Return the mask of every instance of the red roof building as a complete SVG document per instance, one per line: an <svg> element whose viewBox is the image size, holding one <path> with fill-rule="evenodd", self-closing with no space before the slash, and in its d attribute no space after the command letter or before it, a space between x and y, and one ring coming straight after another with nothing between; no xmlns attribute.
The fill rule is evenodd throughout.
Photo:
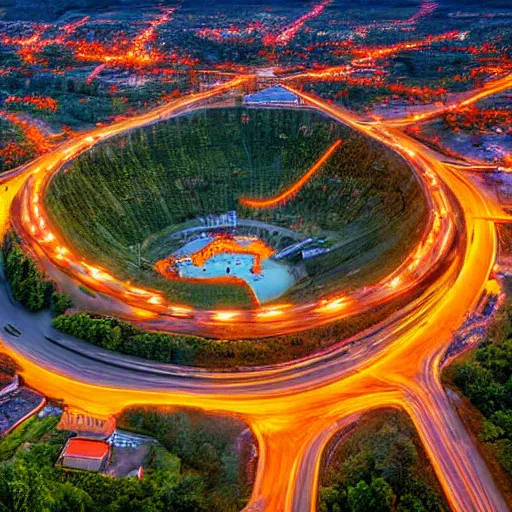
<svg viewBox="0 0 512 512"><path fill-rule="evenodd" d="M69 439L60 455L57 463L67 468L99 472L104 472L106 469L110 460L111 447L106 442L101 440L80 438L75 437Z"/></svg>

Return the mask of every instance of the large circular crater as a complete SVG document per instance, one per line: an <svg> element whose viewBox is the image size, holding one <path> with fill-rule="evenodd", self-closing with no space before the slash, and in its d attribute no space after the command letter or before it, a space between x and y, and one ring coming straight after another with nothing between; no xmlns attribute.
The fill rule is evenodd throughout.
<svg viewBox="0 0 512 512"><path fill-rule="evenodd" d="M275 109L216 106L185 115L103 142L75 160L69 169L54 176L45 197L48 213L69 243L87 259L119 278L165 293L172 302L202 308L242 307L285 300L296 303L320 299L343 289L360 287L380 279L397 267L420 237L427 210L419 184L405 162L391 150L349 128L304 107Z"/></svg>

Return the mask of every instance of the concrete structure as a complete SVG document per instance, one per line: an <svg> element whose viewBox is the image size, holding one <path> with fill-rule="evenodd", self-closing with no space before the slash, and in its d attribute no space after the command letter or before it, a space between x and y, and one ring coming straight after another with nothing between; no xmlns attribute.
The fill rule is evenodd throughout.
<svg viewBox="0 0 512 512"><path fill-rule="evenodd" d="M75 432L81 436L89 438L105 439L112 435L116 426L116 420L113 416L106 418L100 418L78 410L67 409L62 415L59 423L56 427L60 430Z"/></svg>
<svg viewBox="0 0 512 512"><path fill-rule="evenodd" d="M318 256L322 254L325 254L331 251L331 249L319 248L316 247L314 248L302 250L301 254L303 259L307 259L312 258Z"/></svg>
<svg viewBox="0 0 512 512"><path fill-rule="evenodd" d="M10 383L6 385L0 389L0 398L6 396L10 394L19 388L20 385L19 380L19 376L15 375Z"/></svg>
<svg viewBox="0 0 512 512"><path fill-rule="evenodd" d="M308 238L288 246L275 255L275 259L280 259L285 258L292 255L296 253L302 249L309 244L313 242L313 238Z"/></svg>
<svg viewBox="0 0 512 512"><path fill-rule="evenodd" d="M200 221L209 228L216 228L229 227L233 228L237 226L237 215L236 211L229 211L219 215L209 215L204 218L200 218Z"/></svg>
<svg viewBox="0 0 512 512"><path fill-rule="evenodd" d="M302 103L301 99L293 93L278 85L276 85L249 95L244 96L243 104L248 105L297 105Z"/></svg>

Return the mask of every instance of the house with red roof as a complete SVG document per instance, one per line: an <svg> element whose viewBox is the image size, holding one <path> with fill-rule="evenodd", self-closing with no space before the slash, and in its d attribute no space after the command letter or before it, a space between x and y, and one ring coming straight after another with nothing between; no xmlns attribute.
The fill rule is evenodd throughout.
<svg viewBox="0 0 512 512"><path fill-rule="evenodd" d="M71 437L67 442L56 463L64 468L88 471L99 472L105 472L110 462L111 452L111 448L109 444L103 440L87 438Z"/></svg>

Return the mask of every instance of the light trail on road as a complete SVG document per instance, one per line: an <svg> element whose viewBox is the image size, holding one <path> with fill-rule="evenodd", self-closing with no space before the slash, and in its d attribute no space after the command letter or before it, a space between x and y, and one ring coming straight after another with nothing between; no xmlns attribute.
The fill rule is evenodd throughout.
<svg viewBox="0 0 512 512"><path fill-rule="evenodd" d="M323 0L322 2L313 7L313 9L305 14L282 29L279 33L266 35L263 39L263 44L267 46L284 46L290 42L296 35L306 22L319 16L333 0Z"/></svg>
<svg viewBox="0 0 512 512"><path fill-rule="evenodd" d="M446 105L433 107L424 112L411 115L401 118L394 118L382 119L374 123L378 124L384 124L388 126L404 127L412 123L417 123L429 120L447 113L453 112L460 108L468 106L488 97L512 88L512 73L497 79L488 81L482 88L475 91L464 92L453 95L447 99Z"/></svg>
<svg viewBox="0 0 512 512"><path fill-rule="evenodd" d="M453 246L455 220L450 216L449 200L443 187L438 185L429 170L421 168L412 162L412 167L424 189L435 188L427 197L431 216L425 226L422 240L391 274L362 290L350 291L340 290L337 295L306 304L276 306L227 311L220 317L216 311L198 310L186 305L174 303L159 292L121 281L104 269L96 266L74 250L60 232L58 226L53 226L45 208L43 197L53 175L65 164L88 148L106 138L158 120L162 117L158 109L153 113L131 118L94 131L59 148L48 156L44 166L38 164L15 201L11 213L11 222L16 230L30 246L44 266L51 265L72 276L75 281L98 293L129 306L131 313L126 319L133 321L145 320L145 324L161 330L191 332L216 337L244 338L287 334L322 325L370 310L414 291L428 281L435 271L443 266ZM193 95L166 107L166 116L182 112L185 107L191 108L207 98L211 98L243 83L248 77L243 77L220 86L207 93ZM372 130L359 124L359 118L345 112L338 120L374 138ZM308 179L339 146L336 142L304 178ZM396 149L407 159L412 160L406 150ZM303 184L300 180L291 190L292 195ZM389 145L389 140L382 141Z"/></svg>
<svg viewBox="0 0 512 512"><path fill-rule="evenodd" d="M376 61L395 55L400 52L416 50L431 46L432 44L445 41L456 40L461 37L459 31L452 31L446 33L421 39L398 43L392 45L372 48L365 47L361 48L352 48L351 53L355 56L349 63L326 67L322 69L309 70L289 75L282 78L282 80L287 82L301 80L335 80L339 78L344 80L356 72L362 67L369 65L373 65ZM374 76L372 80L377 79Z"/></svg>
<svg viewBox="0 0 512 512"><path fill-rule="evenodd" d="M321 168L324 164L339 147L343 142L337 139L303 176L281 193L269 199L256 199L240 198L240 204L253 208L269 208L277 206L286 202L295 196L301 189Z"/></svg>
<svg viewBox="0 0 512 512"><path fill-rule="evenodd" d="M143 67L157 64L166 60L166 56L161 52L152 48L148 49L148 44L156 39L156 32L157 28L171 21L171 16L176 9L162 9L162 13L151 20L148 27L141 31L131 40L124 39L109 46L99 43L86 40L74 41L71 44L74 50L76 59L80 61L89 62L99 62L86 81L90 84L107 66L131 67Z"/></svg>
<svg viewBox="0 0 512 512"><path fill-rule="evenodd" d="M393 288L418 287L417 276L444 260L444 268L415 301L397 313L396 321L370 329L355 343L283 365L243 370L231 373L171 367L148 363L142 371L131 359L94 348L95 358L83 356L83 349L72 352L43 338L38 329L30 330L30 322L24 321L25 338L13 338L3 333L5 351L16 359L27 384L50 396L99 415L114 414L133 404L147 404L185 406L238 415L251 426L259 442L258 473L250 504L272 512L314 510L319 470L319 457L325 443L336 430L366 411L383 407L395 407L405 410L414 422L453 511L505 512L506 506L475 446L449 403L439 381L441 359L456 331L478 304L486 290L495 263L497 239L494 221L500 214L499 205L489 204L488 197L458 168L444 163L441 156L387 123L364 124L356 114L291 88L310 106L396 150L410 164L427 192L432 214L421 243L376 294L394 293ZM96 135L111 136L160 119L216 94L210 91L211 96L194 95L141 116L79 137L7 177L9 197L3 196L0 225L5 227L10 215L18 218L17 228L24 227L23 215L34 215L33 193L44 193L41 179L95 143ZM314 323L321 313L291 305L265 317L263 332L280 323L296 320L298 326ZM42 225L27 239L44 253L45 221ZM332 298L333 317L328 302L314 306L328 312L329 321L339 315L340 297ZM13 322L28 318L6 301L4 311ZM228 321L243 331L249 324L241 313ZM9 215L8 204L19 188L20 192ZM208 324L213 311L198 319ZM224 86L226 91L242 82L235 81ZM55 246L51 245L49 254L55 254ZM357 310L364 301L352 306Z"/></svg>

